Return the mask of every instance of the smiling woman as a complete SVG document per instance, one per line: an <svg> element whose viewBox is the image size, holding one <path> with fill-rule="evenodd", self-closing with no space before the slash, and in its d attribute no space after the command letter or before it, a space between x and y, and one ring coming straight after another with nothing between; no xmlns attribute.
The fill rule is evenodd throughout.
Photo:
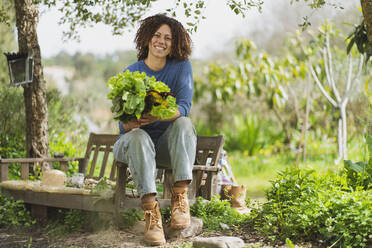
<svg viewBox="0 0 372 248"><path fill-rule="evenodd" d="M164 82L169 88L171 92L160 90L146 92L150 97L158 100L159 106L152 107L161 109L164 97L170 94L174 95L176 102L175 114L167 119L163 120L153 111L132 119L125 123L119 122L120 136L114 146L114 155L116 160L128 164L142 201L142 206L145 211L146 226L145 231L145 240L152 245L160 245L165 244L165 240L158 203L155 201L156 191L155 181L156 177L156 166L172 169L175 184L172 188L172 210L171 229L182 229L190 226L190 213L187 195L187 186L192 180L192 169L196 154L196 133L191 120L187 117L190 111L193 93L193 78L191 65L188 59L191 52L191 38L180 22L164 15L158 14L147 18L143 20L135 38L138 61L124 70L135 73L142 72L149 77L153 76L156 80ZM161 92L166 94L160 96ZM167 105L166 109L172 107Z"/></svg>

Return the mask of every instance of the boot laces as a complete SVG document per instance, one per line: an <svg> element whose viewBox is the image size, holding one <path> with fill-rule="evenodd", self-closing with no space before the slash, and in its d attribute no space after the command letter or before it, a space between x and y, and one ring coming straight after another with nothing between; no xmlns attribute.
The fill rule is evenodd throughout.
<svg viewBox="0 0 372 248"><path fill-rule="evenodd" d="M158 213L157 215L156 209L152 209L150 210L145 210L144 213L144 219L149 218L149 224L146 231L153 228L155 226L156 226L160 227L159 218Z"/></svg>
<svg viewBox="0 0 372 248"><path fill-rule="evenodd" d="M174 199L172 199L174 203L173 207L172 212L175 212L178 208L181 212L186 213L186 197L185 195L187 194L180 193L179 194L175 194L171 197Z"/></svg>

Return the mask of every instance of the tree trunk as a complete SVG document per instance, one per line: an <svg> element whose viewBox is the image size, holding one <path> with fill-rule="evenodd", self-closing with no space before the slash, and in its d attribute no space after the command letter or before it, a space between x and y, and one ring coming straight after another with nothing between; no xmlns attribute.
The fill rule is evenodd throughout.
<svg viewBox="0 0 372 248"><path fill-rule="evenodd" d="M371 47L372 47L372 0L361 0L361 5L364 18L364 21L366 26L368 39Z"/></svg>
<svg viewBox="0 0 372 248"><path fill-rule="evenodd" d="M339 154L337 159L336 162L337 164L342 160L344 155L343 150L343 136L342 121L341 116L338 120L338 151Z"/></svg>
<svg viewBox="0 0 372 248"><path fill-rule="evenodd" d="M18 38L19 52L33 55L34 59L34 73L32 83L24 87L24 94L26 117L26 129L27 157L44 157L49 156L48 131L48 114L46 98L46 86L43 75L43 69L41 63L40 47L39 46L37 34L38 12L37 6L32 3L32 0L14 0L16 16L16 25L18 32ZM49 169L48 164L43 165L43 170Z"/></svg>
<svg viewBox="0 0 372 248"><path fill-rule="evenodd" d="M347 121L346 110L346 106L342 105L341 104L340 111L342 122L342 142L343 154L343 158L344 160L347 159Z"/></svg>

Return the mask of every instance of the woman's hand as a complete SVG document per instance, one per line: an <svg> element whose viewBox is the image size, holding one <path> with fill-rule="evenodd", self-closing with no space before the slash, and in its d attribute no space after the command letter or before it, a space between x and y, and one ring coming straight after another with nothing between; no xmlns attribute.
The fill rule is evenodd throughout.
<svg viewBox="0 0 372 248"><path fill-rule="evenodd" d="M140 120L135 119L131 121L122 125L125 131L129 131L135 128L137 128L141 126L140 122L138 121Z"/></svg>
<svg viewBox="0 0 372 248"><path fill-rule="evenodd" d="M139 120L140 126L144 126L149 124L160 120L160 118L159 117L155 117L151 115L147 114L143 114Z"/></svg>

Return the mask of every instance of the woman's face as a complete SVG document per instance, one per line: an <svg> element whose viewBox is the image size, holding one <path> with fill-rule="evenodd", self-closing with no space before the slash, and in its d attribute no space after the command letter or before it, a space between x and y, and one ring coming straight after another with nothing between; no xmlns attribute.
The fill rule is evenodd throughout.
<svg viewBox="0 0 372 248"><path fill-rule="evenodd" d="M164 24L160 26L160 27L154 34L150 42L149 43L149 52L148 56L153 56L159 58L163 58L165 59L167 55L171 52L172 39L172 35L170 27L166 24Z"/></svg>

